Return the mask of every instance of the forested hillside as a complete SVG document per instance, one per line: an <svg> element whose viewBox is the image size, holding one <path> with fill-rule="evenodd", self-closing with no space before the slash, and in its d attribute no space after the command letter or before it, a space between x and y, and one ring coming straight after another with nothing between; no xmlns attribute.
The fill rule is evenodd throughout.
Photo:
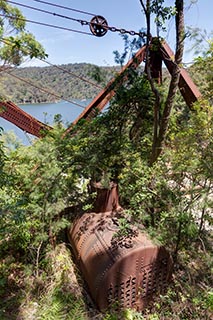
<svg viewBox="0 0 213 320"><path fill-rule="evenodd" d="M95 65L84 63L80 63L78 64L70 64L57 66L37 67L18 68L10 70L11 75L2 72L0 76L0 87L1 91L0 96L15 103L31 103L54 102L60 100L54 94L61 96L62 99L90 99L95 97L100 91L117 73L121 69L117 66L112 67L99 67ZM206 92L208 89L208 82L206 81L204 76L205 70L201 68L198 72L196 65L193 65L187 69L192 78L199 87L202 93ZM163 69L163 76L164 80L168 78L169 74L167 69ZM211 73L209 69L209 77ZM23 81L18 79L18 78L23 79Z"/></svg>
<svg viewBox="0 0 213 320"><path fill-rule="evenodd" d="M59 68L53 66L41 67L35 67L19 68L10 70L11 75L2 72L0 76L0 85L1 91L0 95L16 103L29 103L52 102L56 101L57 99L51 92L55 93L65 99L86 99L93 98L115 74L119 69L115 67L98 67L92 64L81 63L77 64L60 65ZM19 80L18 78L25 80L26 82ZM42 89L50 93L45 93ZM31 83L35 86L29 84Z"/></svg>

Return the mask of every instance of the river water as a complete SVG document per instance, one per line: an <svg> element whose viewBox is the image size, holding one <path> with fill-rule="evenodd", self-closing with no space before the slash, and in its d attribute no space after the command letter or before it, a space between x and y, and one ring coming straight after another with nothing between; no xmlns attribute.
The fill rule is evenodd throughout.
<svg viewBox="0 0 213 320"><path fill-rule="evenodd" d="M64 101L56 103L29 104L21 105L17 105L22 109L37 119L41 121L50 125L54 122L54 116L58 114L62 115L62 121L65 127L71 124L80 114L83 110L83 108L87 106L90 100L72 100L83 107ZM0 117L0 125L4 130L6 132L13 131L17 137L23 144L28 145L30 140L32 140L34 137L29 134L24 133L23 131L11 123Z"/></svg>

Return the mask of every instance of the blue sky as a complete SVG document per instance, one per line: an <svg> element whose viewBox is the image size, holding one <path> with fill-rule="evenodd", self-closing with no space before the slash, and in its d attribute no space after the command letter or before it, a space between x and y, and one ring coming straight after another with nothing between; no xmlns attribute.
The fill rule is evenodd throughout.
<svg viewBox="0 0 213 320"><path fill-rule="evenodd" d="M27 29L35 35L36 39L42 43L45 48L48 55L48 61L55 64L79 63L83 62L101 65L111 65L115 64L113 50L123 51L123 41L118 32L113 33L108 31L106 35L102 37L96 37L84 34L76 33L64 30L60 30L34 24L27 23ZM109 26L137 31L145 26L145 19L140 2L139 0L49 0L45 1L80 10L105 17ZM188 0L184 2L186 7L185 16L186 25L205 29L209 32L213 29L212 6L212 0ZM60 26L90 33L89 27L68 19L63 19L53 15L50 15L19 6L26 18L32 20ZM46 10L55 13L68 16L77 19L89 21L93 16L62 9L54 7L30 0L14 0L15 2L28 5ZM174 20L169 24L167 33L160 33L167 41L174 50ZM193 58L191 53L184 54L184 62L190 62ZM42 65L39 60L28 62L28 65ZM173 5L175 0L167 0L167 5ZM156 35L154 28L151 34Z"/></svg>

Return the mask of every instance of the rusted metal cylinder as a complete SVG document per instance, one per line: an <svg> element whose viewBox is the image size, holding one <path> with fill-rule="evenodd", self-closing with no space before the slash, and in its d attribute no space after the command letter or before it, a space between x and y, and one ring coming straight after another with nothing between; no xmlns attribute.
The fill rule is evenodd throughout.
<svg viewBox="0 0 213 320"><path fill-rule="evenodd" d="M105 192L113 207L110 207L110 203L105 202L106 207L114 210L100 212L86 213L76 220L69 232L69 238L73 248L74 253L78 261L80 268L89 287L91 295L100 310L103 310L116 303L117 307L126 308L135 308L141 311L153 297L158 292L162 291L166 286L171 277L172 267L172 260L169 254L164 247L156 245L151 241L146 233L138 230L130 225L127 225L126 233L122 234L119 225L119 218L122 214L122 210L118 203L117 186L113 183L110 196L108 190ZM98 192L103 202L104 189ZM96 204L96 208L100 207Z"/></svg>

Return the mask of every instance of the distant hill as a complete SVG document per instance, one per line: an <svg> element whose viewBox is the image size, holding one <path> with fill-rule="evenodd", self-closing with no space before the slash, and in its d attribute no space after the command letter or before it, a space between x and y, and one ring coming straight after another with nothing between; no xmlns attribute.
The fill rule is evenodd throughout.
<svg viewBox="0 0 213 320"><path fill-rule="evenodd" d="M53 66L41 67L35 67L19 68L11 70L13 75L35 84L33 86L12 76L2 72L0 75L0 96L17 103L30 103L53 102L60 100L61 99L39 89L42 88L46 91L52 92L66 99L89 99L95 97L101 89L92 84L82 80L81 78L85 78L90 82L98 85L103 88L111 78L113 78L116 73L119 69L118 67L98 67L92 64L80 63L73 64L61 65L57 68ZM58 68L64 68L67 72L66 72Z"/></svg>
<svg viewBox="0 0 213 320"><path fill-rule="evenodd" d="M100 91L116 74L121 69L118 67L99 67L93 64L81 63L71 64L61 65L57 67L53 66L41 67L36 67L18 68L9 71L19 78L23 78L26 81L21 81L14 77L3 72L0 73L0 96L18 104L23 103L55 102L64 99L72 100L75 99L90 99L95 97ZM201 92L206 90L206 81L203 80L203 75L200 76L195 67L190 67L188 70L192 78L201 90ZM163 68L163 77L168 79L169 75L167 69ZM46 92L52 92L60 97L58 98L51 94ZM33 86L26 82L30 82L35 85ZM82 80L84 77L88 82ZM99 87L93 85L93 83L99 86ZM43 92L40 88L44 90Z"/></svg>

